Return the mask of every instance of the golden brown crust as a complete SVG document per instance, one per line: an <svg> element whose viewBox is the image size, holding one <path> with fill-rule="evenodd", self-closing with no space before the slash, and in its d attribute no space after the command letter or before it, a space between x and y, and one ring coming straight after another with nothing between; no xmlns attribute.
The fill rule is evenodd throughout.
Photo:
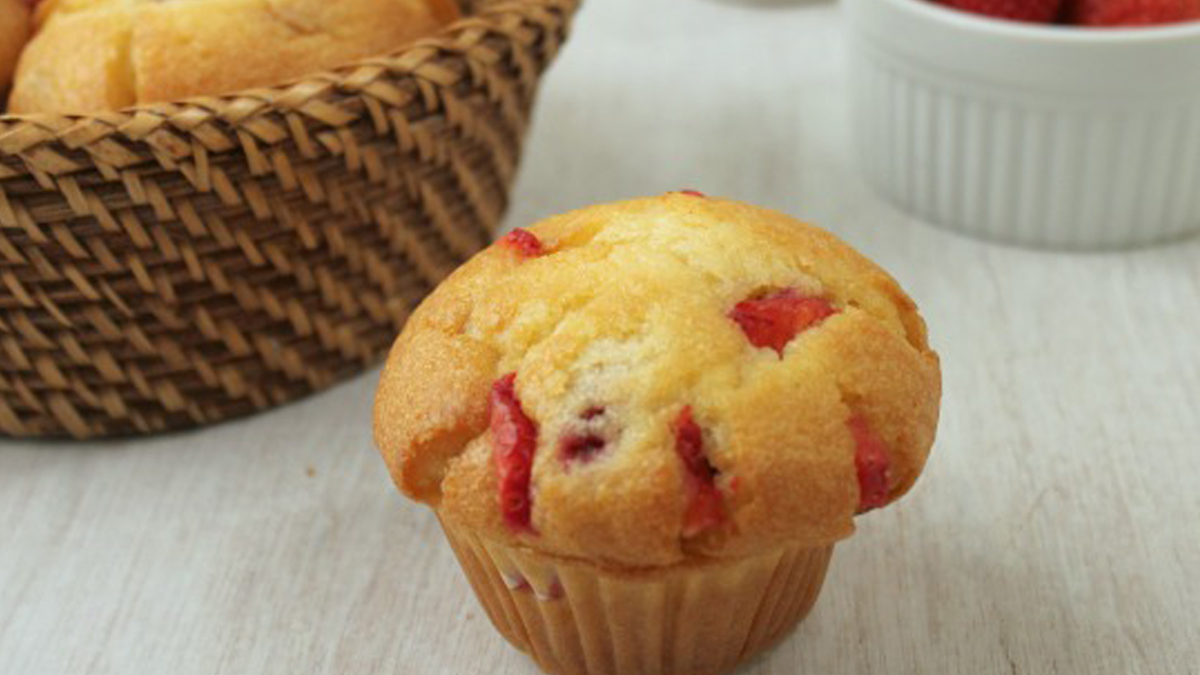
<svg viewBox="0 0 1200 675"><path fill-rule="evenodd" d="M391 359L404 363L404 378L388 377L381 381L374 412L378 446L390 454L385 458L398 485L410 496L427 501L437 500L446 463L461 451L465 444L482 433L486 426L486 406L491 380L488 376L497 357L489 346L459 334L466 316L452 300L440 304L423 306L408 320L413 329L406 332L393 346ZM429 390L440 392L438 396L427 396Z"/></svg>
<svg viewBox="0 0 1200 675"><path fill-rule="evenodd" d="M425 301L398 341L382 377L375 418L377 441L402 491L436 506L442 518L494 539L559 555L631 566L669 565L697 556L745 555L792 540L819 547L850 535L859 500L854 439L846 420L861 415L889 449L892 499L908 491L920 472L933 440L940 397L940 371L914 304L886 273L831 235L777 213L730 201L674 194L578 210L532 227L550 254L526 260L504 246L493 246L463 266ZM513 534L501 521L485 404L492 381L512 371L525 413L538 424L538 445L532 472L534 534ZM757 292L791 287L830 299L841 311L789 342L782 355L754 347L727 314L733 305ZM693 409L730 516L724 525L693 539L680 534L686 506L684 469L674 449L672 423L685 405ZM564 463L557 450L558 440L577 426L581 411L603 405L613 436L601 457L585 464Z"/></svg>
<svg viewBox="0 0 1200 675"><path fill-rule="evenodd" d="M27 46L21 56L9 102L9 111L18 114L41 112L84 112L107 109L117 109L133 105L136 100L129 69L128 53L132 30L131 13L123 8L101 13L74 13L52 18Z"/></svg>
<svg viewBox="0 0 1200 675"><path fill-rule="evenodd" d="M458 15L453 4L443 0L177 0L165 4L151 0L57 0L38 11L39 31L23 59L11 106L15 112L84 112L205 95L216 95L252 87L273 85L362 58L394 51L409 41L430 34Z"/></svg>
<svg viewBox="0 0 1200 675"><path fill-rule="evenodd" d="M0 93L6 91L11 82L21 50L24 46L28 38L30 27L30 17L24 0L0 0Z"/></svg>
<svg viewBox="0 0 1200 675"><path fill-rule="evenodd" d="M454 21L461 17L460 9L456 0L428 0L431 12L438 23L443 25Z"/></svg>

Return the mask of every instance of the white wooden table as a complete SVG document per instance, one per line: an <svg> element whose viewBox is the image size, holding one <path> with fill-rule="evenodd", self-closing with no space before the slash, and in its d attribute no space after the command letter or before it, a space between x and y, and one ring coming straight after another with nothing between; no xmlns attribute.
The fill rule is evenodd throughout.
<svg viewBox="0 0 1200 675"><path fill-rule="evenodd" d="M945 398L939 440L924 479L900 506L862 518L859 534L839 547L823 596L812 616L778 648L744 668L743 673L989 673L1200 674L1200 240L1123 254L1077 255L1036 252L980 243L915 222L874 198L853 169L845 107L839 9L830 3L594 0L579 15L575 35L547 81L509 222L514 225L587 203L689 187L770 205L830 227L892 271L921 304L944 362ZM285 409L195 432L105 443L0 442L0 673L7 675L98 673L399 673L404 675L537 672L529 661L498 638L472 596L429 512L401 500L370 444L369 411L377 375L370 374Z"/></svg>

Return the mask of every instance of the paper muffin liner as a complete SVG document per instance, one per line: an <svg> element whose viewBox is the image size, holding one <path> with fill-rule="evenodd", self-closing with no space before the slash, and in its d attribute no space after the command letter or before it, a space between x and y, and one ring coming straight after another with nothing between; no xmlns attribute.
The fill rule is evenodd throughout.
<svg viewBox="0 0 1200 675"><path fill-rule="evenodd" d="M809 548L792 544L763 555L643 570L605 567L490 542L443 521L444 531L475 592L497 630L515 646L531 655L544 670L557 675L617 675L712 674L726 672L779 639L808 614L818 597L832 553L832 546Z"/></svg>

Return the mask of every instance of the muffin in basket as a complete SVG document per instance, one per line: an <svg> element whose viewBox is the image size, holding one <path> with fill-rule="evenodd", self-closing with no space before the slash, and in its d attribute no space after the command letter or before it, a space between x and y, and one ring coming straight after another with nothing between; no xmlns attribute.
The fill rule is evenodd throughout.
<svg viewBox="0 0 1200 675"><path fill-rule="evenodd" d="M828 233L767 210L690 192L581 209L508 235L455 272L416 311L392 350L375 404L375 439L401 491L433 507L473 587L499 632L553 674L722 673L779 638L805 616L815 602L835 542L853 533L855 515L890 503L912 487L933 443L940 396L940 368L914 304L886 273Z"/></svg>
<svg viewBox="0 0 1200 675"><path fill-rule="evenodd" d="M27 0L0 0L0 96L6 91L10 84L21 51L28 37L30 20Z"/></svg>
<svg viewBox="0 0 1200 675"><path fill-rule="evenodd" d="M84 113L272 85L376 55L388 53L453 21L460 15L453 0L122 0L42 0L34 17L36 32L20 60L9 106L10 113Z"/></svg>

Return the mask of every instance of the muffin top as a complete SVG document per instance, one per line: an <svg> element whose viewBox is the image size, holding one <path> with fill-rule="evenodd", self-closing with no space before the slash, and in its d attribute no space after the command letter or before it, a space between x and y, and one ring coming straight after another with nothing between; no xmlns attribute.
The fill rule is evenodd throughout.
<svg viewBox="0 0 1200 675"><path fill-rule="evenodd" d="M383 374L375 406L375 437L395 481L404 494L434 506L442 519L492 539L553 554L624 567L663 566L698 558L752 554L791 541L823 546L852 534L854 515L892 502L914 485L934 439L940 395L940 368L915 305L888 274L835 237L777 212L686 192L581 209L509 234L451 274L417 309L394 346Z"/></svg>

